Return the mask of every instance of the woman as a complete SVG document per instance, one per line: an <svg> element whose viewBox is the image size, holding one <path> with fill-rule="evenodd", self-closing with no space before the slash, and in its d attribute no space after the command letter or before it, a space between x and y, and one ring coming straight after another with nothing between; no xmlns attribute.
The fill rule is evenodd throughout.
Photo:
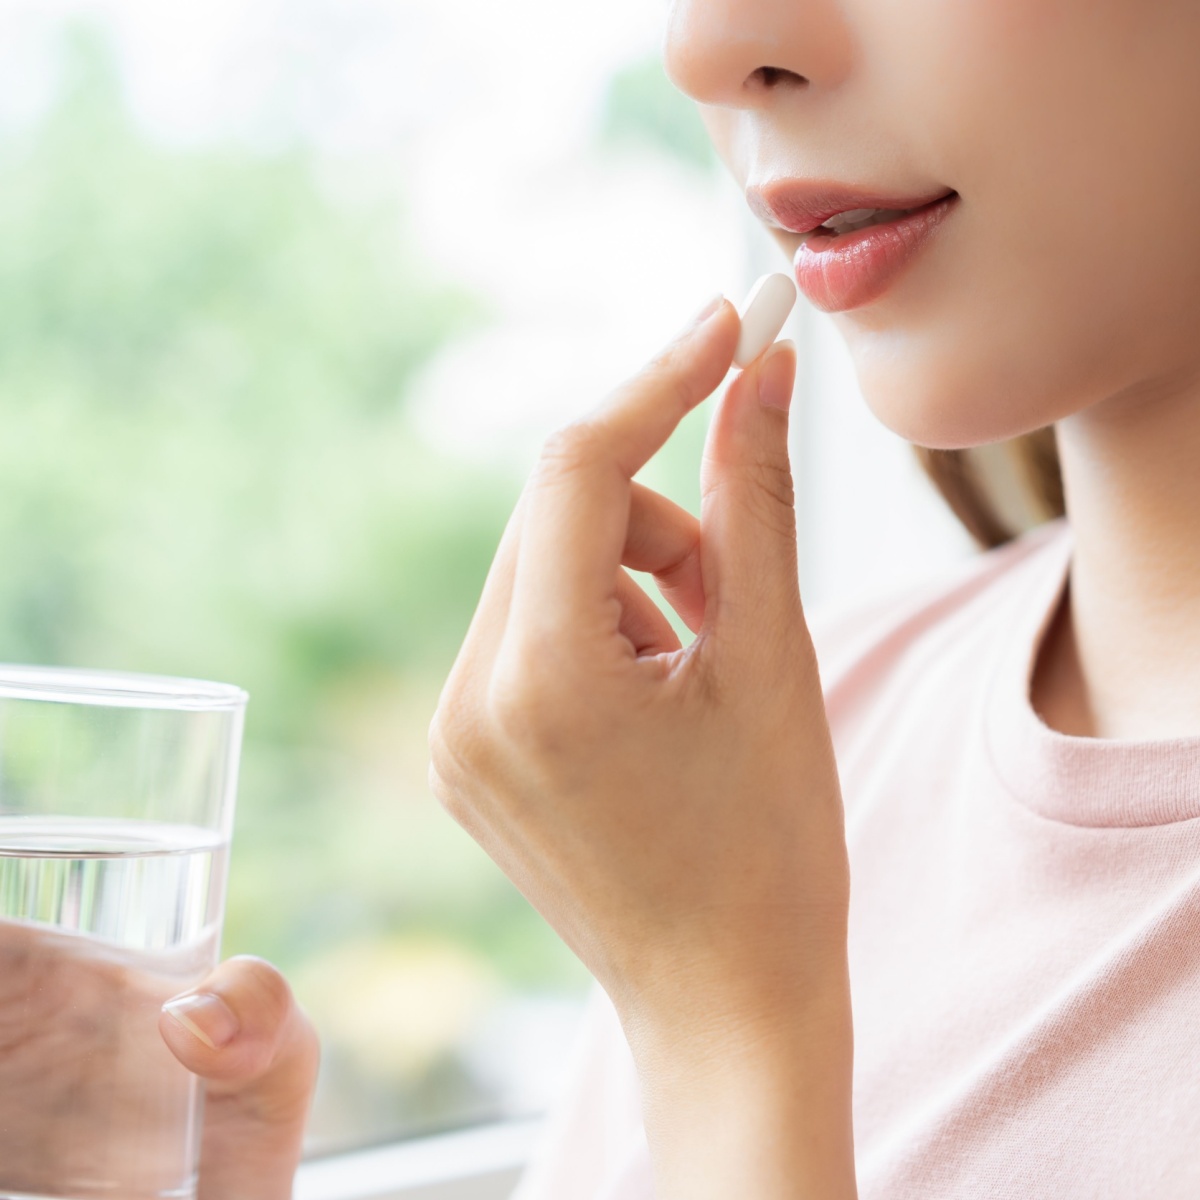
<svg viewBox="0 0 1200 1200"><path fill-rule="evenodd" d="M718 151L816 305L836 314L869 405L884 424L923 448L984 540L1002 542L952 451L1054 429L1068 514L897 597L808 624L799 596L786 426L796 356L785 342L732 379L709 431L700 522L630 481L686 412L719 386L732 362L739 320L722 301L587 418L553 436L516 509L431 730L434 791L578 953L602 986L577 1084L521 1194L525 1200L657 1200L1155 1196L1157 1200L1200 1196L1200 866L1200 228L1185 215L1200 205L1200 7L1173 0L674 0L664 54L673 82L696 100ZM650 571L697 638L686 650L624 569ZM1052 455L1045 464L1046 495L1060 482Z"/></svg>

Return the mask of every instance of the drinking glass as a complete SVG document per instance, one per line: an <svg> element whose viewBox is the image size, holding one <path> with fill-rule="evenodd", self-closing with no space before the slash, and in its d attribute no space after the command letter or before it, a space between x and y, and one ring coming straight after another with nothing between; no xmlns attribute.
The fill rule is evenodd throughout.
<svg viewBox="0 0 1200 1200"><path fill-rule="evenodd" d="M159 1200L195 1197L202 1100L201 1084L172 1057L156 1028L161 1003L198 983L217 963L246 693L230 685L153 676L0 665L0 1200Z"/></svg>

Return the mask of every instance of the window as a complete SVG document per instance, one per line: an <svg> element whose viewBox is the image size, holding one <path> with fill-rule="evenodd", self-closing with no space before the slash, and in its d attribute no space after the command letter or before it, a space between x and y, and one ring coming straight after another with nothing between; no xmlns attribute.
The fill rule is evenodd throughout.
<svg viewBox="0 0 1200 1200"><path fill-rule="evenodd" d="M565 7L550 0L304 0L179 0L167 6L130 0L11 0L0 13L0 408L0 658L191 675L237 682L251 692L223 949L264 954L283 968L320 1028L326 1055L309 1145L313 1155L541 1111L557 1080L588 977L531 908L427 794L426 727L505 522L542 438L637 368L719 286L734 295L747 284L739 196L717 169L695 114L668 84L657 59L663 6L632 3ZM652 480L687 502L694 495L701 414L652 470Z"/></svg>

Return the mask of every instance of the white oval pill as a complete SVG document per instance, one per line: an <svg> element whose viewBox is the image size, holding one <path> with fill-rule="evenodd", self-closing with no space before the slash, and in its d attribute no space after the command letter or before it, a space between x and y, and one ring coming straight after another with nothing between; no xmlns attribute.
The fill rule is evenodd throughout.
<svg viewBox="0 0 1200 1200"><path fill-rule="evenodd" d="M795 283L788 275L774 273L761 277L751 290L739 312L742 324L738 345L733 361L737 367L744 368L758 358L775 340L781 331L796 302L797 290Z"/></svg>

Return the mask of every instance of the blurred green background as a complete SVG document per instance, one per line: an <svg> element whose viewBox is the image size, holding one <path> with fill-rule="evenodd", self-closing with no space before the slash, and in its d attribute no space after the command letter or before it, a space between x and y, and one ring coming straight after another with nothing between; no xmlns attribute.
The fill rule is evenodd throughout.
<svg viewBox="0 0 1200 1200"><path fill-rule="evenodd" d="M151 141L128 115L116 67L98 33L76 27L63 41L62 87L45 117L0 141L0 659L198 676L237 682L251 692L224 950L265 955L285 970L321 1028L326 1056L310 1145L318 1150L497 1116L504 1105L504 1082L486 1069L488 1040L506 1037L498 1017L520 1001L533 1021L577 1002L589 982L581 967L505 879L427 795L425 731L521 482L512 466L473 467L434 452L416 433L404 400L413 374L444 346L494 319L485 304L425 263L400 196L355 200L334 192L302 146L267 152L229 145L186 150ZM642 141L704 172L713 168L698 121L654 62L636 63L613 80L597 136L598 154ZM650 480L695 510L702 411L649 471Z"/></svg>

